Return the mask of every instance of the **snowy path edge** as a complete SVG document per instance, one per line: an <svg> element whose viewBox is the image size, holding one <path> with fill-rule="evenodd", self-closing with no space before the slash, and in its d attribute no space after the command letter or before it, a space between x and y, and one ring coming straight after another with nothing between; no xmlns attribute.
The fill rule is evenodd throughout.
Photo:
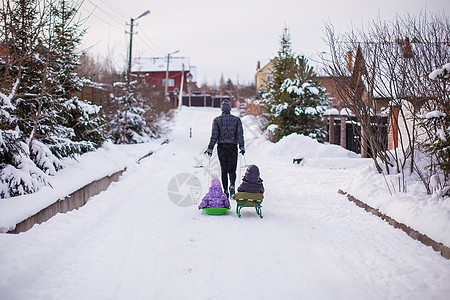
<svg viewBox="0 0 450 300"><path fill-rule="evenodd" d="M89 185L99 185L101 181L108 181L108 179L127 169L131 169L143 159L149 156L162 147L161 140L157 139L149 143L144 143L137 147L129 148L128 145L114 145L110 143L106 143L96 151L86 153L76 159L71 159L67 160L65 168L57 172L57 175L52 178L52 186L45 186L35 193L4 199L0 199L0 233L11 233L16 231L16 227L21 223L28 223L29 219L41 214L46 221L60 211L52 212L55 210L70 211L76 208L64 200L72 195L84 190ZM61 205L70 206L69 210L62 208L54 208ZM85 197L85 202L95 194ZM47 218L47 214L52 215ZM66 203L59 203L62 201Z"/></svg>
<svg viewBox="0 0 450 300"><path fill-rule="evenodd" d="M440 253L443 257L450 260L450 247L448 247L443 244L432 239L426 235L421 233L410 227L404 224L397 221L391 217L370 206L339 188L338 193L347 196L348 200L354 203L358 206L373 214L379 217L395 228L401 229L403 231L409 236L427 246L432 247L435 251Z"/></svg>
<svg viewBox="0 0 450 300"><path fill-rule="evenodd" d="M35 214L17 224L14 229L8 231L7 233L11 233L16 234L27 231L37 224L40 224L47 221L58 213L65 213L84 206L90 198L106 190L110 184L119 180L119 177L127 170L125 169L116 172L111 175L106 176L98 180L96 180L84 186L62 199L59 199L54 203L44 208Z"/></svg>

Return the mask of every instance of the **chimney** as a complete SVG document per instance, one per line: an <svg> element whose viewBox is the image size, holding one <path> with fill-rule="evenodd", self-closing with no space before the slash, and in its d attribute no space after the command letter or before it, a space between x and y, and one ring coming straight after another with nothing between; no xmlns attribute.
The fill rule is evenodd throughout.
<svg viewBox="0 0 450 300"><path fill-rule="evenodd" d="M349 72L352 72L353 70L353 58L351 50L350 52L349 50L346 54L346 65Z"/></svg>
<svg viewBox="0 0 450 300"><path fill-rule="evenodd" d="M257 62L257 66L256 71L259 71L261 68L259 59Z"/></svg>
<svg viewBox="0 0 450 300"><path fill-rule="evenodd" d="M406 37L403 41L403 56L406 58L412 58L413 56L412 49L410 43L410 41L408 37Z"/></svg>

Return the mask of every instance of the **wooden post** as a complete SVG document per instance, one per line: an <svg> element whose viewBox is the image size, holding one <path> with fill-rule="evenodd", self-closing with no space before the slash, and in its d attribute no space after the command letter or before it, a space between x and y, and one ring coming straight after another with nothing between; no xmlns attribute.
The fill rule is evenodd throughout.
<svg viewBox="0 0 450 300"><path fill-rule="evenodd" d="M340 143L341 147L345 148L345 149L347 148L346 141L346 132L347 134L346 126L347 116L343 115L341 115L340 118L340 133L341 131L340 138Z"/></svg>
<svg viewBox="0 0 450 300"><path fill-rule="evenodd" d="M328 120L329 116L325 114L323 116L325 122ZM328 138L328 143L330 138L329 137L330 136L329 133L329 127L328 125L328 130L327 132Z"/></svg>
<svg viewBox="0 0 450 300"><path fill-rule="evenodd" d="M389 150L396 149L398 146L398 141L399 135L398 137L399 128L398 124L399 108L397 107L393 107L393 112L390 118L388 126L389 126L389 131L388 138L389 136L388 144L388 148Z"/></svg>
<svg viewBox="0 0 450 300"><path fill-rule="evenodd" d="M334 122L335 116L330 114L329 117L329 143L331 144L335 144L335 140L334 142L335 137L335 133Z"/></svg>
<svg viewBox="0 0 450 300"><path fill-rule="evenodd" d="M368 156L368 145L367 140L366 133L363 127L361 127L361 158L367 158Z"/></svg>

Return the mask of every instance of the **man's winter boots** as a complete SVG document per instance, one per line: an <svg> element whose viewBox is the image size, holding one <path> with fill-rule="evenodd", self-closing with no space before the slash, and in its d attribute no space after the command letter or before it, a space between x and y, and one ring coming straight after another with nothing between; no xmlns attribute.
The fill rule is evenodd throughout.
<svg viewBox="0 0 450 300"><path fill-rule="evenodd" d="M229 189L230 193L231 198L235 193L235 186L233 185L231 185Z"/></svg>

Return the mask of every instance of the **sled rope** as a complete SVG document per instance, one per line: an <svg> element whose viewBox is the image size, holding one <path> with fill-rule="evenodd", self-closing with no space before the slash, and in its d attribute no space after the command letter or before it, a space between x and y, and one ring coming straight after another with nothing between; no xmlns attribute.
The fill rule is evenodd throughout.
<svg viewBox="0 0 450 300"><path fill-rule="evenodd" d="M212 157L208 156L208 191L210 187L211 168L211 158Z"/></svg>
<svg viewBox="0 0 450 300"><path fill-rule="evenodd" d="M242 167L247 167L246 161L245 159L245 155L243 154L241 155L244 161L244 165L242 165L242 159L239 159L239 173L240 183L242 183Z"/></svg>
<svg viewBox="0 0 450 300"><path fill-rule="evenodd" d="M240 179L239 186L242 182L242 159L239 159L239 181Z"/></svg>

